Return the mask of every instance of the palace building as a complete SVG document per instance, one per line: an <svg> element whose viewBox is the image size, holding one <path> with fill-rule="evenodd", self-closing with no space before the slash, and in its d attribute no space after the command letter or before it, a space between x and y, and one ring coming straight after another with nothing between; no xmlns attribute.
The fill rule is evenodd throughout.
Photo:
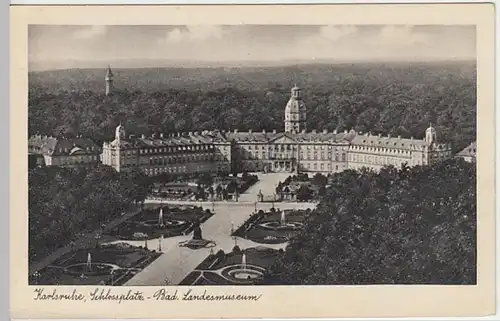
<svg viewBox="0 0 500 321"><path fill-rule="evenodd" d="M376 170L388 165L399 167L404 164L411 166L432 164L452 157L451 145L439 142L438 135L435 128L431 125L426 129L424 139L407 138L357 133L353 130L347 131L307 131L307 116L306 105L299 87L295 86L291 90L290 98L285 107L285 132L252 131L242 132L235 130L231 131L205 130L199 132L155 134L150 137L143 136L126 135L126 128L120 124L116 129L114 141L104 143L102 147L101 162L120 171L127 168L138 167L148 175L156 175L164 173L188 173L205 172L222 173L248 171L305 172L318 172L327 173L338 172L348 169L359 169L365 167ZM79 152L85 160L82 153L91 153L87 155L94 161L96 148L80 140L73 145L69 143L60 146L52 142L49 148L55 156L62 154L69 156ZM113 89L113 73L109 66L105 77L106 95L111 94ZM56 165L74 163L73 158L52 158L45 163Z"/></svg>
<svg viewBox="0 0 500 321"><path fill-rule="evenodd" d="M125 134L125 128L121 124L116 128L114 141L103 143L102 163L111 166L118 171L133 167L139 167L148 175L153 176L165 173L193 173L200 172L229 173L231 168L231 144L217 131L209 131L181 133L167 135L161 134L157 135L136 137L131 135L127 138Z"/></svg>
<svg viewBox="0 0 500 321"><path fill-rule="evenodd" d="M431 124L425 133L425 139L406 138L357 133L353 130L340 132L316 131L306 131L306 107L299 88L295 86L291 91L291 97L285 108L285 133L279 133L275 131L269 133L263 132L241 132L235 131L225 134L226 138L233 143L233 165L237 171L281 171L322 172L326 173L337 172L347 169L358 169L365 167L378 170L384 166L391 165L399 167L403 164L410 166L431 164L452 157L451 145L438 142L436 129Z"/></svg>
<svg viewBox="0 0 500 321"><path fill-rule="evenodd" d="M31 159L36 158L36 165L70 167L96 167L100 162L101 148L91 140L80 136L72 138L56 138L51 136L33 135L28 139L28 152Z"/></svg>

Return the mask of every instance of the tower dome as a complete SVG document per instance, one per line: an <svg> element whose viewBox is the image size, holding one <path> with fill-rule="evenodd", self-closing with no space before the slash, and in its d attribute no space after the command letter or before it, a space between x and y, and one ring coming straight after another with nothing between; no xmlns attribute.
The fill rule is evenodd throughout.
<svg viewBox="0 0 500 321"><path fill-rule="evenodd" d="M431 123L427 129L426 128L425 137L426 137L425 140L430 143L435 143L437 140L437 135L436 130Z"/></svg>
<svg viewBox="0 0 500 321"><path fill-rule="evenodd" d="M285 132L298 132L303 129L305 129L306 115L306 107L302 99L301 92L300 88L295 85L291 90L291 96L286 106L285 111Z"/></svg>
<svg viewBox="0 0 500 321"><path fill-rule="evenodd" d="M125 129L124 127L121 123L116 127L115 132L115 139L117 140L124 139L125 137Z"/></svg>

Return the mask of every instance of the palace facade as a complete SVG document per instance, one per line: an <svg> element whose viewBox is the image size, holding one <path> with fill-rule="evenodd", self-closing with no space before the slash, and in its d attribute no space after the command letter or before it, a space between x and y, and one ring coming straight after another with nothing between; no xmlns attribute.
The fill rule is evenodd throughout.
<svg viewBox="0 0 500 321"><path fill-rule="evenodd" d="M306 131L306 108L299 88L295 86L291 91L291 97L285 108L285 133L270 132L240 132L236 130L225 134L226 139L233 143L233 165L237 171L283 171L320 172L327 173L338 172L348 169L358 169L365 167L378 170L384 166L391 165L399 167L403 164L410 166L432 164L448 158L452 157L451 145L438 142L436 129L431 125L427 128L424 139L407 138L357 133L353 130L340 132L316 131Z"/></svg>
<svg viewBox="0 0 500 321"><path fill-rule="evenodd" d="M131 135L127 138L125 134L125 128L121 124L116 128L114 141L103 143L102 163L111 166L118 171L133 167L139 167L148 175L153 176L165 173L193 173L200 172L229 173L231 169L231 144L217 131L209 131L169 134L169 135L160 134L149 137L144 136L138 137Z"/></svg>

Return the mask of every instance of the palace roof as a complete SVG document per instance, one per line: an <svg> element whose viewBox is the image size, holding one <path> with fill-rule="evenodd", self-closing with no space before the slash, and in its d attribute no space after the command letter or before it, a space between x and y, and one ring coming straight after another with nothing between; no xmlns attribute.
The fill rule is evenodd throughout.
<svg viewBox="0 0 500 321"><path fill-rule="evenodd" d="M309 132L303 131L297 133L293 132L283 132L277 133L276 131L270 132L263 131L261 132L252 132L254 131L244 132L235 131L226 133L227 140L234 140L240 143L291 143L289 144L298 143L326 142L347 143L353 138L353 132L348 132L346 131L342 133L323 131L319 132L313 131Z"/></svg>
<svg viewBox="0 0 500 321"><path fill-rule="evenodd" d="M46 154L44 155L59 156L92 155L100 154L101 148L90 139L79 136L72 138L58 138L49 136L35 135L29 138L28 143L28 150L32 152Z"/></svg>
<svg viewBox="0 0 500 321"><path fill-rule="evenodd" d="M457 152L457 156L466 157L475 157L476 155L476 142L473 142L468 146L458 153Z"/></svg>
<svg viewBox="0 0 500 321"><path fill-rule="evenodd" d="M421 149L425 147L429 147L433 144L424 140L419 139L407 138L402 138L401 136L395 137L377 135L373 135L366 133L368 134L359 134L354 137L351 142L353 145L358 146L388 148L398 149L409 150Z"/></svg>
<svg viewBox="0 0 500 321"><path fill-rule="evenodd" d="M204 131L200 132L179 133L164 135L165 134L153 135L148 137L144 135L140 137L129 136L128 140L120 139L120 146L124 148L151 147L178 146L203 145L208 145L216 143L224 143L228 141L217 131ZM118 143L116 139L111 144L112 148Z"/></svg>

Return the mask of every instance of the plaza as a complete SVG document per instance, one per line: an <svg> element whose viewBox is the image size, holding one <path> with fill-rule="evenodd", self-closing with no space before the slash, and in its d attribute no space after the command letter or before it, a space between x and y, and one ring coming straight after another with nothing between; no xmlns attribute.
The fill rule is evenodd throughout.
<svg viewBox="0 0 500 321"><path fill-rule="evenodd" d="M284 203L256 202L259 192L272 194L276 183L286 178L288 174L258 174L259 181L242 195L238 202L231 201L223 202L201 202L169 201L168 204L184 204L188 203L208 209L214 209L214 215L200 226L203 232L203 238L214 242L216 246L193 250L186 247L179 246L179 243L186 242L192 239L192 235L184 235L158 240L151 240L149 244L157 244L161 241L161 256L127 282L125 286L155 286L168 284L175 285L179 284L207 258L211 253L215 253L221 250L227 253L231 253L236 244L242 250L253 248L262 247L262 244L247 239L231 236L232 233L255 213L255 209L269 212L273 206L285 210L315 208L315 203L298 203L290 202ZM286 243L279 244L265 244L266 248L277 250L286 248ZM144 241L133 241L126 241L132 245L142 245ZM158 204L157 200L145 201L149 204Z"/></svg>

